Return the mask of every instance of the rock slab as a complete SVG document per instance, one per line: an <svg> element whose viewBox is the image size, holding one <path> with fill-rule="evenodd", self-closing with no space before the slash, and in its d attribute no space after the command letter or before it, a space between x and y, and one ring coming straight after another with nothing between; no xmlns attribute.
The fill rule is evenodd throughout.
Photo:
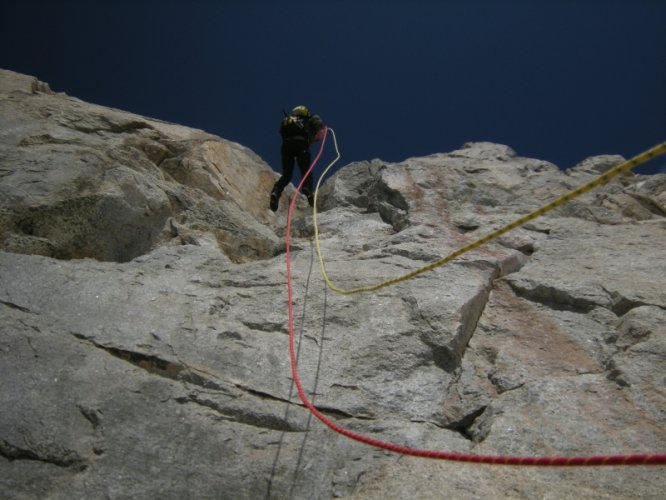
<svg viewBox="0 0 666 500"><path fill-rule="evenodd" d="M53 91L33 77L0 70L0 371L0 488L3 498L174 498L661 498L666 487L662 467L545 469L472 465L400 456L350 441L331 432L304 409L293 386L288 355L284 246L284 206L274 215L258 193L267 193L276 176L250 149L204 132L90 104ZM666 452L666 294L663 249L666 243L666 176L627 175L437 270L376 293L347 297L327 291L319 274L310 213L300 199L293 234L294 301L299 372L309 396L325 415L349 429L405 446L469 453L541 456ZM566 173L544 161L520 157L506 145L470 142L457 150L392 164L376 160L347 165L326 182L319 197L321 245L330 277L343 288L365 285L417 268L522 215L623 160L613 155L590 158Z"/></svg>

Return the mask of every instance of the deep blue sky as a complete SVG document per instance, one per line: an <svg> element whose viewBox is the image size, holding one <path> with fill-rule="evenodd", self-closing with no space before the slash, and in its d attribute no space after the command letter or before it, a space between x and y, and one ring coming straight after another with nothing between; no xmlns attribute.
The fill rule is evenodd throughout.
<svg viewBox="0 0 666 500"><path fill-rule="evenodd" d="M336 130L343 156L341 164L378 158L391 162L455 149L469 141L492 141L509 145L520 155L546 159L565 169L594 154L617 153L629 157L666 139L666 0L460 0L456 1L338 0L281 1L219 0L24 0L3 6L0 21L0 67L37 76L55 89L88 101L202 129L250 147L275 168L279 169L279 138L277 130L282 110L304 103ZM666 159L653 161L649 170L666 169Z"/></svg>

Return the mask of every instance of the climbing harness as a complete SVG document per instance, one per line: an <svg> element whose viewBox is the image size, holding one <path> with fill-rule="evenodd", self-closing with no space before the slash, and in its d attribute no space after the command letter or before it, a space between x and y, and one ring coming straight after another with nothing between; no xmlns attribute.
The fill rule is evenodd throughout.
<svg viewBox="0 0 666 500"><path fill-rule="evenodd" d="M291 224L297 197L293 196L289 206L285 241L286 245L286 264L287 274L289 345L292 375L300 398L311 413L332 430L351 439L386 450L406 455L462 462L505 465L542 466L595 466L666 465L666 454L648 454L573 456L523 456L481 455L411 448L380 440L349 430L332 421L320 412L310 400L304 390L298 373L294 329L293 293L291 263ZM389 279L378 284L345 290L334 286L326 274L319 243L316 219L317 196L321 181L334 163L340 158L334 131L327 127L321 142L320 148L308 171L296 188L297 196L305 180L319 160L323 151L329 130L334 140L337 156L323 172L316 186L313 213L317 253L319 257L321 270L328 287L337 292L346 295L377 290L407 280L443 265L461 255L486 243L515 228L528 222L598 186L605 184L618 175L631 169L666 151L666 141L615 167L596 178L532 212L504 226L444 257L404 275Z"/></svg>

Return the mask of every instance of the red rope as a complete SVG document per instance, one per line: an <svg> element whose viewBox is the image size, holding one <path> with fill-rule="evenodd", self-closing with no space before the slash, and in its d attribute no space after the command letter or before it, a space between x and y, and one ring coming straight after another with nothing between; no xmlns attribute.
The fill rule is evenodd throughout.
<svg viewBox="0 0 666 500"><path fill-rule="evenodd" d="M555 456L551 457L535 456L522 456L480 455L410 448L372 438L349 430L333 422L320 412L308 398L304 390L298 373L295 348L293 301L290 243L291 223L296 202L304 181L311 172L321 156L326 140L327 133L325 133L318 153L309 168L306 174L298 185L289 206L287 221L286 242L286 258L288 305L289 349L290 353L292 374L300 398L311 413L332 430L349 438L369 445L405 455L454 461L465 462L504 465L543 466L606 466L651 465L666 465L666 454L643 454L599 456Z"/></svg>

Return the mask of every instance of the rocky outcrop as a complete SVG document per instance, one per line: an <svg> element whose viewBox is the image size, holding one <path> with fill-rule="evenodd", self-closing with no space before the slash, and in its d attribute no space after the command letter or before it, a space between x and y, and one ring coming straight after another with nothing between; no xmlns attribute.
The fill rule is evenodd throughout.
<svg viewBox="0 0 666 500"><path fill-rule="evenodd" d="M247 148L200 131L86 103L68 96L55 94L34 78L1 71L0 82L3 92L0 102L0 164L2 208L0 215L0 248L11 252L42 255L62 259L92 258L104 261L127 262L159 246L177 241L195 242L201 235L210 234L229 258L237 262L271 257L278 253L281 244L271 227L265 208L265 199L257 197L274 183L275 173Z"/></svg>
<svg viewBox="0 0 666 500"><path fill-rule="evenodd" d="M0 71L0 235L0 369L0 487L7 498L466 498L661 498L666 479L660 468L545 469L470 465L402 457L347 440L327 430L302 407L292 383L288 354L283 227L286 203L275 216L259 193L267 193L276 175L250 150L203 132L81 102L51 90L33 78ZM664 264L666 177L628 175L432 272L378 292L347 297L327 291L318 273L310 212L300 199L292 244L299 369L306 390L322 413L350 429L406 446L483 454L576 455L665 452L666 395L663 381L666 359ZM565 173L547 162L519 157L509 147L487 143L470 143L456 151L390 164L377 160L347 165L327 181L320 194L319 231L328 274L342 288L365 285L412 270L529 211L622 160L614 156L594 157Z"/></svg>

